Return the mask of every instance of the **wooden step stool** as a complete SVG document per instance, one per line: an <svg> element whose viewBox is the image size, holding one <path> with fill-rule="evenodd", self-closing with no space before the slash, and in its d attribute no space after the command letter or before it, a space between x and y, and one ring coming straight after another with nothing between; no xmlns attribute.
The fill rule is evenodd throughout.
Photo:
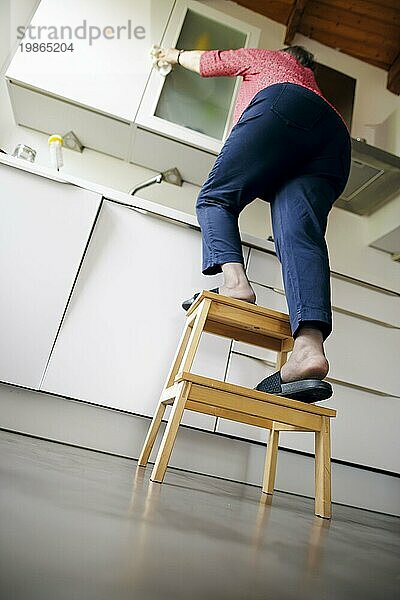
<svg viewBox="0 0 400 600"><path fill-rule="evenodd" d="M294 347L288 315L283 313L203 290L187 313L186 323L154 416L151 423L139 460L139 466L146 466L167 405L173 405L152 472L150 480L162 483L183 413L186 409L262 427L271 431L267 449L262 492L271 495L274 489L279 436L279 431L304 431L315 432L315 514L324 518L331 518L330 418L335 417L337 411L205 377L190 372L203 331L277 351L276 369L280 369L287 359L287 353Z"/></svg>

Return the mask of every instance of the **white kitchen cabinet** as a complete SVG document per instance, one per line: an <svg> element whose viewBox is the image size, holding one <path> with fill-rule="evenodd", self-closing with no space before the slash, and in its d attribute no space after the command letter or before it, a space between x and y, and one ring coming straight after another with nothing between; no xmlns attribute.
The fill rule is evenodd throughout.
<svg viewBox="0 0 400 600"><path fill-rule="evenodd" d="M261 286L252 282L252 286L256 294L256 299L257 305L281 312L288 313L285 295L267 287ZM276 352L268 349L243 342L234 341L233 346L233 350L236 352L271 362L275 364L276 360Z"/></svg>
<svg viewBox="0 0 400 600"><path fill-rule="evenodd" d="M0 168L0 204L2 217L0 221L0 267L2 291L0 295L0 381L38 389L86 246L101 200L101 195L70 185L58 182L2 164Z"/></svg>
<svg viewBox="0 0 400 600"><path fill-rule="evenodd" d="M202 186L213 166L216 156L203 150L191 147L170 138L155 134L152 132L136 127L134 139L132 146L132 153L130 157L130 162L151 168L158 172L162 172L174 166L178 168L184 181L198 186Z"/></svg>
<svg viewBox="0 0 400 600"><path fill-rule="evenodd" d="M333 310L333 331L325 343L325 351L331 366L329 376L342 382L350 383L400 397L400 389L398 371L398 358L392 350L400 347L400 330L364 320L354 316L340 313Z"/></svg>
<svg viewBox="0 0 400 600"><path fill-rule="evenodd" d="M9 92L14 111L14 115L17 123L39 131L43 131L48 134L55 132L65 133L73 130L85 146L115 157L125 159L128 151L131 137L130 125L126 122L112 118L89 109L46 95L39 91L27 88L23 88L9 81Z"/></svg>
<svg viewBox="0 0 400 600"><path fill-rule="evenodd" d="M332 304L336 309L349 312L371 320L380 322L400 328L400 296L394 292L382 290L372 287L368 287L353 281L342 279L334 275L331 278Z"/></svg>
<svg viewBox="0 0 400 600"><path fill-rule="evenodd" d="M273 373L275 369L254 358L234 353L230 355L226 378L227 382L250 388L253 388L261 380L265 377ZM217 431L223 433L236 436L240 438L256 441L267 442L270 432L262 428L226 419L218 418L217 423Z"/></svg>
<svg viewBox="0 0 400 600"><path fill-rule="evenodd" d="M30 24L31 30L26 34L12 60L6 74L15 116L17 123L48 133L58 132L62 134L72 129L85 146L120 157L128 158L131 129L152 65L149 53L150 45L160 43L174 0L115 0L113 2L93 0L42 0ZM73 51L54 51L57 43L73 44ZM32 51L33 47L25 45L37 42L43 50L51 43L53 51ZM98 37L98 31L102 32L99 38L90 40L90 34Z"/></svg>
<svg viewBox="0 0 400 600"><path fill-rule="evenodd" d="M337 410L337 417L332 420L332 458L396 472L400 472L400 450L398 432L400 424L400 399L362 390L346 385L334 383L334 396L321 404ZM252 388L263 378L276 370L262 363L253 357L231 354L227 376L227 381ZM224 419L218 418L216 431L249 440L267 442L269 434L265 429ZM281 432L279 446L310 453L314 452L314 434L299 432ZM376 432L386 432L383 437Z"/></svg>
<svg viewBox="0 0 400 600"><path fill-rule="evenodd" d="M341 382L353 384L395 395L400 396L400 390L393 347L400 347L400 331L399 327L400 299L395 293L383 291L331 275L333 331L325 343L325 349L330 365L329 377ZM258 304L287 313L286 297L282 294L283 286L278 259L268 253L251 249L247 273L256 290ZM270 361L274 359L271 351L235 342L234 347L235 351L254 357Z"/></svg>
<svg viewBox="0 0 400 600"><path fill-rule="evenodd" d="M333 309L333 330L325 343L325 351L330 364L329 377L340 382L352 384L393 395L400 396L400 388L396 363L397 357L392 349L400 346L400 329L378 323L356 314L357 306L354 306L354 314L348 314L339 310ZM287 313L285 296L266 287L253 284L257 295L257 304ZM236 341L232 347L236 352L259 359L274 362L276 354L266 349ZM364 307L366 311L368 306L366 301ZM391 318L388 311L388 318Z"/></svg>
<svg viewBox="0 0 400 600"><path fill-rule="evenodd" d="M364 318L389 324L400 328L400 296L395 292L387 291L366 283L332 273L331 278L331 292L332 306L340 311L344 311L358 315ZM247 273L249 281L281 291L284 289L280 262L276 256L263 251L251 248L250 257Z"/></svg>
<svg viewBox="0 0 400 600"><path fill-rule="evenodd" d="M199 148L218 153L229 130L239 82L239 78L226 77L200 78L198 74L178 66L166 78L162 77L155 69L151 75L140 105L136 121L139 126ZM174 47L194 50L223 49L257 46L261 30L194 0L177 0L162 41L163 47Z"/></svg>
<svg viewBox="0 0 400 600"><path fill-rule="evenodd" d="M281 272L281 266L277 256L266 252L252 248L250 252L250 257L247 271L247 275L250 281L256 283L276 289L283 290L283 282Z"/></svg>
<svg viewBox="0 0 400 600"><path fill-rule="evenodd" d="M42 386L44 390L143 415L152 416L156 406L184 326L185 315L180 303L198 289L213 287L219 283L219 276L203 277L200 270L201 248L200 237L197 231L146 215L105 200L70 303L46 371ZM202 340L193 370L217 379L223 379L229 352L230 340L206 334ZM183 423L210 430L214 427L215 417L186 412Z"/></svg>
<svg viewBox="0 0 400 600"><path fill-rule="evenodd" d="M365 391L339 384L334 384L334 396L320 406L326 405L337 410L337 417L332 420L332 456L338 459L400 473L400 439L398 434L400 426L400 399ZM283 432L280 437L280 446L307 452L314 453L314 438L305 433ZM356 421L358 427L353 427Z"/></svg>

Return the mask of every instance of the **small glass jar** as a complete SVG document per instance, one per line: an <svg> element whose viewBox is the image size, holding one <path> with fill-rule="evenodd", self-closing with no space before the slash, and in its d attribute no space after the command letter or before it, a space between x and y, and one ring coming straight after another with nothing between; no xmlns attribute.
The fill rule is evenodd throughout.
<svg viewBox="0 0 400 600"><path fill-rule="evenodd" d="M21 158L33 163L35 160L36 155L36 151L33 149L23 144L18 144L15 149L12 156L16 157Z"/></svg>

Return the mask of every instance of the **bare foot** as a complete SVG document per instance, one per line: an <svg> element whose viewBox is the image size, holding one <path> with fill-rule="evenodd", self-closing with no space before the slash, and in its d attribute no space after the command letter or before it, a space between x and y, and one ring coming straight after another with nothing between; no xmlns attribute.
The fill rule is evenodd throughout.
<svg viewBox="0 0 400 600"><path fill-rule="evenodd" d="M239 299L252 303L255 303L256 299L256 296L250 284L248 285L229 287L225 285L219 287L219 292L220 294Z"/></svg>
<svg viewBox="0 0 400 600"><path fill-rule="evenodd" d="M321 380L325 378L329 370L329 363L325 356L323 347L322 334L318 329L310 328L303 326L295 340L294 348L288 360L281 369L281 376L282 382L286 383L292 381L304 379L317 379Z"/></svg>
<svg viewBox="0 0 400 600"><path fill-rule="evenodd" d="M254 304L256 300L256 296L247 278L243 265L240 263L226 263L221 265L224 276L224 284L219 288L219 292L224 295L246 301Z"/></svg>

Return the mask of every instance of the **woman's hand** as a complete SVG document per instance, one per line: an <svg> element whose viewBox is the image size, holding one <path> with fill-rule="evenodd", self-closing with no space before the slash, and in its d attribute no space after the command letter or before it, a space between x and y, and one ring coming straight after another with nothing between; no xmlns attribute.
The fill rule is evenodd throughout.
<svg viewBox="0 0 400 600"><path fill-rule="evenodd" d="M200 74L200 58L204 51L190 50L185 50L180 54L179 61L179 65L185 68ZM177 62L178 56L180 51L175 48L159 48L155 47L151 53L155 61L166 62L172 65L178 64Z"/></svg>
<svg viewBox="0 0 400 600"><path fill-rule="evenodd" d="M172 65L173 65L177 64L178 50L174 48L170 48L164 49L165 48L160 48L156 55L157 60L159 60L167 62Z"/></svg>

